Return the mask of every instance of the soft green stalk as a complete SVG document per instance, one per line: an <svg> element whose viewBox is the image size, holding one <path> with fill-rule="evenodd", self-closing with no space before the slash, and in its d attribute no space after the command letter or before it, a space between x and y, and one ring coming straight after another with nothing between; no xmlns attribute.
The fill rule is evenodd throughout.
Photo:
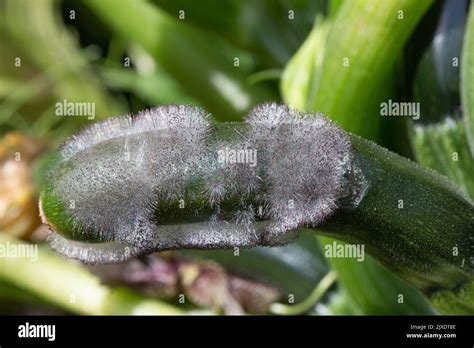
<svg viewBox="0 0 474 348"><path fill-rule="evenodd" d="M461 63L461 87L464 117L466 128L466 132L472 154L474 157L474 8L471 6L465 33L463 51Z"/></svg>
<svg viewBox="0 0 474 348"><path fill-rule="evenodd" d="M311 92L312 86L317 84L320 73L324 55L324 51L328 30L331 27L329 21L325 20L321 17L317 17L315 26L303 44L288 63L281 78L281 89L283 98L286 103L299 110L305 110L308 98Z"/></svg>
<svg viewBox="0 0 474 348"><path fill-rule="evenodd" d="M272 94L262 87L246 83L245 78L251 72L253 64L245 52L234 49L217 36L191 26L184 20L178 20L178 13L174 18L150 3L144 1L106 0L86 0L85 2L97 15L119 35L124 38L141 44L186 90L189 94L198 100L219 119L226 120L239 119L250 107L259 102L272 99ZM236 58L240 59L239 66L234 66Z"/></svg>
<svg viewBox="0 0 474 348"><path fill-rule="evenodd" d="M330 0L329 3L328 15L332 17L336 15L338 11L342 4L343 4L344 0Z"/></svg>
<svg viewBox="0 0 474 348"><path fill-rule="evenodd" d="M147 103L151 105L184 103L189 104L198 104L198 102L190 97L182 89L174 80L168 79L160 70L150 75L142 75L126 69L116 67L114 68L102 68L101 72L106 84L111 88L120 90L130 92L139 97Z"/></svg>
<svg viewBox="0 0 474 348"><path fill-rule="evenodd" d="M39 247L36 260L28 258L0 257L0 279L23 289L48 302L58 306L73 313L93 315L124 315L128 314L155 315L175 315L184 314L184 312L168 304L154 300L124 289L113 289L101 284L100 279L93 275L82 265L76 262L63 260L44 247ZM23 242L0 233L0 246L4 251L24 244Z"/></svg>
<svg viewBox="0 0 474 348"><path fill-rule="evenodd" d="M288 315L296 315L305 313L312 309L315 305L324 295L337 279L337 273L334 271L330 271L322 278L318 285L313 291L305 300L300 303L293 305L287 305L279 303L275 303L271 305L270 310L273 314Z"/></svg>
<svg viewBox="0 0 474 348"><path fill-rule="evenodd" d="M336 120L347 130L370 139L377 139L379 135L379 126L382 118L380 114L380 103L384 101L387 96L386 87L381 88L384 84L389 83L394 73L394 65L407 39L421 17L430 6L432 1L395 0L375 1L345 1L339 8L329 31L324 51L324 61L321 68L321 75L318 83L311 91L307 106L307 111L318 111L329 115L332 119Z"/></svg>
<svg viewBox="0 0 474 348"><path fill-rule="evenodd" d="M126 48L118 42L112 42L109 46L109 53L106 61L101 67L101 75L104 79L104 83L110 88L124 92L128 92L144 101L149 105L172 104L190 104L195 105L200 104L186 93L181 85L153 59L154 58L138 44L131 44ZM132 62L136 63L136 69L124 68L122 61L122 57L125 51L126 51Z"/></svg>

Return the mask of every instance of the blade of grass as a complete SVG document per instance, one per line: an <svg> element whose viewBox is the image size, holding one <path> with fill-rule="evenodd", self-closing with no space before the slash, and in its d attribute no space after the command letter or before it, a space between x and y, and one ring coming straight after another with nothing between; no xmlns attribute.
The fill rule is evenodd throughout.
<svg viewBox="0 0 474 348"><path fill-rule="evenodd" d="M113 88L120 88L132 93L146 101L149 105L170 104L183 104L200 105L198 101L189 96L178 82L157 63L140 45L134 44L125 49L121 52L117 52L120 58L116 59L109 56L101 68L104 79L107 84ZM123 55L128 55L134 64L134 69L124 69L122 62Z"/></svg>

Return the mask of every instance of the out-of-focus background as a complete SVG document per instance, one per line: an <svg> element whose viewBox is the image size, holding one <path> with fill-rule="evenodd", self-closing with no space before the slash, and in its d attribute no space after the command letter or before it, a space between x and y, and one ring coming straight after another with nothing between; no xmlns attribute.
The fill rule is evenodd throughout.
<svg viewBox="0 0 474 348"><path fill-rule="evenodd" d="M0 314L69 314L206 313L241 314L245 313L312 314L435 314L422 295L369 257L363 262L341 258L325 259L321 246L332 241L304 233L295 243L279 248L258 248L251 250L166 252L132 260L124 264L91 267L57 257L44 243L46 232L38 217L37 200L40 180L48 154L66 138L84 126L116 115L131 113L161 104L190 104L202 106L220 121L240 121L253 106L266 101L280 101L301 110L324 112L347 130L365 137L447 175L469 194L473 194L473 185L465 175L473 167L472 160L455 166L445 162L454 145L460 154L469 152L461 124L459 66L469 1L393 0L87 0L72 1L39 0L0 0ZM380 104L388 100L421 102L421 118L382 117ZM28 257L20 257L20 243L36 247ZM84 109L67 109L78 103L85 104Z"/></svg>

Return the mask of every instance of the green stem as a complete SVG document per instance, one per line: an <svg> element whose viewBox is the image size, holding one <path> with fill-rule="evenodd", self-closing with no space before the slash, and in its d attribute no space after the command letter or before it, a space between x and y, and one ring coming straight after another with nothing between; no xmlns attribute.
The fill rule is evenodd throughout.
<svg viewBox="0 0 474 348"><path fill-rule="evenodd" d="M322 234L353 243L363 243L369 253L401 277L429 295L443 289L457 289L474 279L474 263L472 257L474 253L473 233L474 229L474 207L472 202L446 178L420 166L363 139L353 136L352 141L353 148L362 171L368 183L366 194L356 209L341 209L324 225L318 227Z"/></svg>
<svg viewBox="0 0 474 348"><path fill-rule="evenodd" d="M272 304L270 308L270 312L281 315L296 315L305 313L309 311L321 298L332 285L333 285L337 278L337 273L334 271L330 271L324 276L313 291L308 298L307 298L302 302L295 305L288 305L277 303Z"/></svg>
<svg viewBox="0 0 474 348"><path fill-rule="evenodd" d="M467 137L472 155L474 156L474 81L474 7L471 6L467 22L467 26L465 32L461 65L461 83L462 101L464 112L464 118Z"/></svg>
<svg viewBox="0 0 474 348"><path fill-rule="evenodd" d="M0 260L0 279L4 280L32 293L48 302L55 304L73 313L92 315L124 315L128 314L173 315L185 314L184 312L168 304L151 299L125 289L113 289L101 284L99 279L93 275L82 265L76 262L62 260L46 249L38 247L37 259L16 257L7 257L3 254ZM0 233L0 249L5 250L16 248L24 243Z"/></svg>

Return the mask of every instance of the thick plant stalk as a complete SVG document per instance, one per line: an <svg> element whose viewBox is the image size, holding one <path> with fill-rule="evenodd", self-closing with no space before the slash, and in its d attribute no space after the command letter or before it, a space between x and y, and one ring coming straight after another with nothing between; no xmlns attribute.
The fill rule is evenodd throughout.
<svg viewBox="0 0 474 348"><path fill-rule="evenodd" d="M341 210L326 224L318 229L325 235L352 243L363 243L368 253L402 278L422 291L429 298L432 305L442 314L474 314L473 296L474 244L474 214L472 202L460 190L438 174L418 166L418 170L414 170L414 164L361 138L353 137L353 144L365 176L370 183L368 192L356 210L350 211Z"/></svg>
<svg viewBox="0 0 474 348"><path fill-rule="evenodd" d="M367 192L356 209L341 209L325 225L318 227L327 234L349 242L364 243L369 253L395 272L401 277L426 293L434 292L440 289L455 289L470 281L474 275L474 235L474 207L471 201L456 187L445 178L430 170L424 168L361 138L352 136L352 144L363 173L368 182Z"/></svg>

